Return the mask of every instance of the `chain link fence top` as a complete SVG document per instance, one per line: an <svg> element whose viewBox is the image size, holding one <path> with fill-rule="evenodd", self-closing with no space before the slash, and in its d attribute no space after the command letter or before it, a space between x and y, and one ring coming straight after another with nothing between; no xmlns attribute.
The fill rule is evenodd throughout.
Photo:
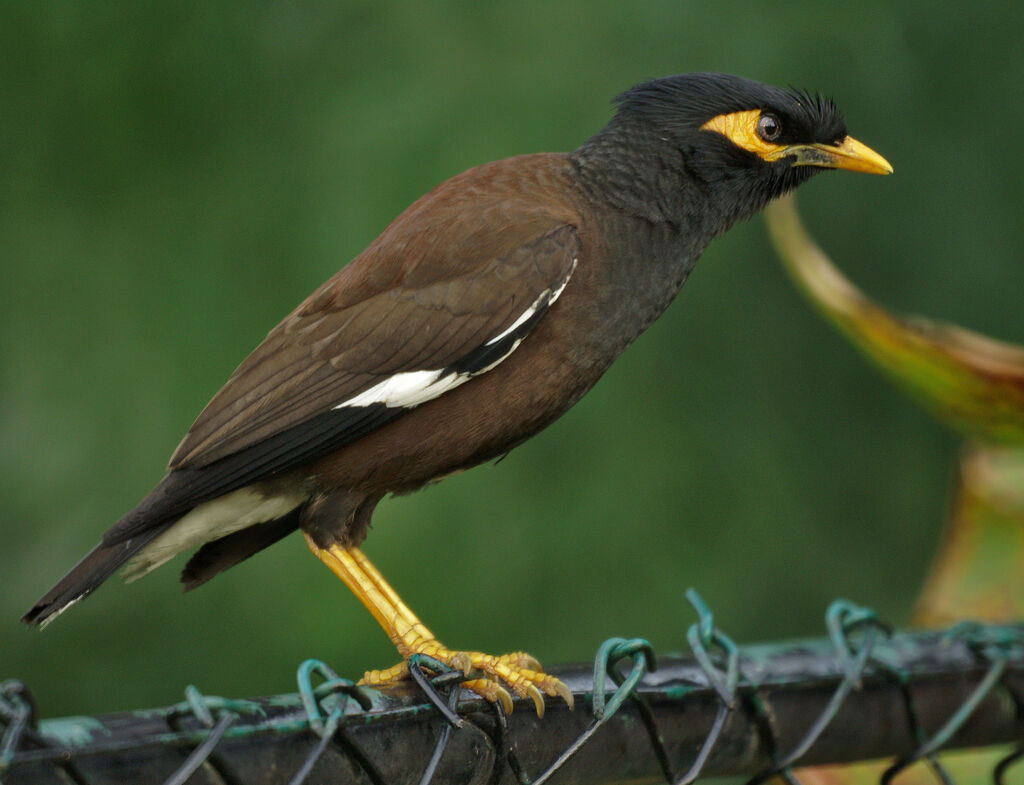
<svg viewBox="0 0 1024 785"><path fill-rule="evenodd" d="M793 767L881 758L895 760L881 779L887 783L908 767L922 761L940 783L952 780L935 755L940 750L1022 742L1024 731L1024 625L994 626L963 624L946 632L890 632L871 611L842 600L832 604L826 615L828 638L739 647L719 628L698 595L687 593L699 619L687 631L691 654L658 657L643 639L612 638L599 647L592 667L551 669L571 688L577 709L552 700L542 720L521 700L512 714L459 688L465 676L432 661L410 661L411 681L382 690L357 686L318 660L306 660L297 671L297 693L249 700L228 700L187 687L184 702L171 707L103 716L38 720L29 689L15 679L0 683L0 781L6 785L137 783L143 785L373 783L478 783L482 784L605 783L639 780L685 785L705 776L745 774L753 784L776 778L799 783ZM1024 754L1022 746L1010 748L992 773L999 783Z"/></svg>

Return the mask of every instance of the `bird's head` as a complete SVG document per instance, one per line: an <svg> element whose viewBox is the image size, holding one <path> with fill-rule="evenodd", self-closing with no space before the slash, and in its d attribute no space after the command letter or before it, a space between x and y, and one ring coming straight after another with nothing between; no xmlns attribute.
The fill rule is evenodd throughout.
<svg viewBox="0 0 1024 785"><path fill-rule="evenodd" d="M740 218L747 218L767 203L827 168L882 174L892 173L892 168L883 157L848 135L845 123L833 101L807 92L786 90L726 74L699 73L672 76L640 83L617 97L618 113L606 130L616 137L635 134L646 139L648 165L656 159L658 168L679 168L685 184L704 195L707 208L717 213L715 234ZM687 188L686 199L693 200L693 189Z"/></svg>

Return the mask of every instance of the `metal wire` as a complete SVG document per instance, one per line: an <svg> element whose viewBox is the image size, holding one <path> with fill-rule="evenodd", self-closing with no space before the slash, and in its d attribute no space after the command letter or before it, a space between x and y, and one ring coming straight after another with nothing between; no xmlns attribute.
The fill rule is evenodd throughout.
<svg viewBox="0 0 1024 785"><path fill-rule="evenodd" d="M34 724L34 705L27 688L22 682L11 679L0 683L0 715L6 727L0 739L0 771L7 768L12 760L25 730Z"/></svg>
<svg viewBox="0 0 1024 785"><path fill-rule="evenodd" d="M1020 731L1020 740L1015 748L997 763L993 772L994 785L1005 785L1005 778L1007 771L1024 757L1024 699L1004 679L1003 684L1015 706L1018 727Z"/></svg>
<svg viewBox="0 0 1024 785"><path fill-rule="evenodd" d="M455 678L459 673L433 657L422 654L414 654L409 658L407 667L414 682L418 685L425 696L441 714L451 727L462 728L465 724L455 711L458 699L458 691L457 686L463 679ZM456 689L451 690L449 699L442 697L438 691L438 687L452 684L456 685ZM440 675L441 681L430 681L425 672L425 667Z"/></svg>
<svg viewBox="0 0 1024 785"><path fill-rule="evenodd" d="M599 648L595 658L592 695L592 710L593 718L587 727L555 760L546 770L533 781L532 785L541 785L546 782L557 772L589 741L596 731L616 713L626 699L634 695L635 688L645 673L657 669L652 647L646 640L640 639L627 640L622 638L612 638L604 642ZM629 675L624 678L617 678L616 664L627 657L633 660ZM612 678L617 687L609 698L606 694L606 678Z"/></svg>
<svg viewBox="0 0 1024 785"><path fill-rule="evenodd" d="M0 724L3 728L3 732L0 736L0 785L4 782L5 772L10 768L18 753L19 745L23 747L30 746L36 749L52 748L51 742L40 734L35 726L37 722L35 702L27 686L19 680L10 679L0 682ZM59 768L74 785L89 785L70 760L58 759L54 765Z"/></svg>
<svg viewBox="0 0 1024 785"><path fill-rule="evenodd" d="M739 675L739 651L732 639L716 628L710 610L695 590L690 588L685 595L698 614L698 622L688 628L687 640L697 660L709 681L715 688L721 701L713 724L692 765L678 780L674 780L674 785L688 785L698 778L706 765L729 715L736 708L736 692ZM727 664L724 673L713 664L709 651L713 647L725 655ZM673 782L671 774L667 773L666 779Z"/></svg>
<svg viewBox="0 0 1024 785"><path fill-rule="evenodd" d="M797 784L793 766L889 755L897 760L883 775L883 784L917 761L927 761L939 782L953 781L935 757L939 749L1013 741L1019 745L997 762L991 775L997 784L1024 755L1024 626L961 625L947 633L890 634L871 610L840 600L826 612L827 640L740 648L717 625L706 603L693 591L686 594L698 617L685 634L692 653L688 658L657 658L646 639L611 638L599 647L588 675L581 671L558 672L576 697L576 712L556 702L539 721L521 700L514 716L460 688L465 675L421 655L409 660L410 686L376 690L352 684L319 660L306 660L297 671L298 694L251 701L228 700L186 687L184 703L165 709L88 720L97 731L73 747L57 741L52 720L38 723L30 693L19 681L0 682L0 780L8 785L110 781L97 773L120 760L149 761L132 780L140 784L183 785L205 768L218 782L262 782L261 756L273 755L273 769L287 774L290 785L312 785L341 779L339 765L360 781L383 785L395 782L543 785L555 779L582 783L660 777L674 785L689 785L704 775L747 773L753 785L775 777ZM890 723L905 722L907 733L872 733L881 705ZM165 765L177 755L172 775L155 776Z"/></svg>
<svg viewBox="0 0 1024 785"><path fill-rule="evenodd" d="M297 679L300 699L306 714L310 731L319 736L319 740L296 773L289 781L289 785L302 785L306 780L330 743L339 731L349 698L356 698L364 710L372 705L352 681L339 677L329 666L318 660L310 659L302 663L297 672ZM316 691L312 686L312 677L315 673L325 680ZM376 784L375 771L364 765L363 769ZM329 709L326 721L321 711L322 707ZM362 762L362 756L356 756L357 761Z"/></svg>
<svg viewBox="0 0 1024 785"><path fill-rule="evenodd" d="M227 729L239 718L231 712L223 712L216 724L211 724L211 730L208 736L189 756L183 764L171 777L166 780L165 785L182 785L205 763L220 741Z"/></svg>
<svg viewBox="0 0 1024 785"><path fill-rule="evenodd" d="M965 641L970 648L990 663L989 670L968 697L942 727L910 753L900 758L884 772L881 778L881 785L889 785L896 775L919 760L928 758L932 763L932 769L943 783L951 782L948 773L932 759L934 755L941 747L946 745L977 709L981 702L1001 680L1015 649L1019 650L1024 644L1024 632L1018 629L1003 627L985 627L974 622L965 622L955 627L947 633L945 640L951 642L959 639ZM1007 766L994 770L994 778L1003 774Z"/></svg>
<svg viewBox="0 0 1024 785"><path fill-rule="evenodd" d="M784 775L789 782L799 782L792 772L792 766L806 754L833 720L851 691L860 688L862 675L874 648L877 630L889 631L880 624L873 610L857 606L845 600L837 600L830 605L825 617L830 638L835 646L845 675L826 706L803 738L788 754L784 755L770 768L750 780L749 785L757 785L777 775ZM851 633L865 627L864 641L855 657L852 651Z"/></svg>
<svg viewBox="0 0 1024 785"><path fill-rule="evenodd" d="M1004 785L1007 770L1021 759L1024 758L1024 747L1019 747L1000 760L996 765L993 772L993 778L996 785Z"/></svg>
<svg viewBox="0 0 1024 785"><path fill-rule="evenodd" d="M448 745L453 729L463 728L465 724L456 713L459 699L460 685L464 675L451 669L447 669L432 681L419 684L426 694L436 694L438 690L446 687L448 694L447 700L444 704L446 711L441 715L445 719L429 761L419 781L420 785L429 785L432 781L440 763L442 756ZM410 671L419 670L420 664L410 664ZM451 722L451 717L455 717L455 722Z"/></svg>

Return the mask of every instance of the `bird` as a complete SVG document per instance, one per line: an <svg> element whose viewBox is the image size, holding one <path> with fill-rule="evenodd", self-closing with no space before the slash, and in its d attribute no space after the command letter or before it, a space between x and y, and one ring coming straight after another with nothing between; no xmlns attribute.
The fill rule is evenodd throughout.
<svg viewBox="0 0 1024 785"><path fill-rule="evenodd" d="M571 153L531 153L479 165L440 183L404 210L360 253L274 327L201 412L169 460L165 476L142 501L102 534L100 542L22 617L30 625L46 624L123 567L126 579L137 578L185 551L194 551L180 575L187 591L298 530L313 554L339 577L385 630L403 658L399 665L365 674L361 683L379 687L408 676L406 659L420 653L464 674L464 686L511 712L513 692L543 714L546 696L573 704L571 691L524 651L499 656L446 648L399 597L360 549L376 506L385 496L409 493L456 472L499 458L558 419L593 386L625 348L668 307L709 242L774 199L827 169L889 175L893 167L880 155L850 136L835 102L816 93L780 88L724 73L690 73L646 80L620 93L608 123Z"/></svg>

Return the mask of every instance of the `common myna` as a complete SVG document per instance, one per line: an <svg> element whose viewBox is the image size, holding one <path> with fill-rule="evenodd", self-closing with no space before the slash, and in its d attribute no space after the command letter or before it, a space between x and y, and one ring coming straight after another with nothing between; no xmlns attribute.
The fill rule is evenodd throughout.
<svg viewBox="0 0 1024 785"><path fill-rule="evenodd" d="M100 543L23 617L30 624L43 623L91 592L123 564L132 579L199 545L180 577L190 590L299 528L313 553L339 576L381 624L404 658L421 651L467 673L467 687L512 709L506 686L543 709L542 693L572 699L564 685L522 652L500 657L445 649L416 618L359 550L378 502L506 453L560 417L590 389L614 360L671 302L709 240L825 168L884 174L893 170L882 157L850 137L832 101L727 75L704 73L672 76L641 83L621 94L612 121L573 152L523 155L475 167L438 185L406 209L362 252L287 316L237 369L200 415L170 459L167 476L136 506L103 535ZM405 675L403 664L363 677L375 685Z"/></svg>

